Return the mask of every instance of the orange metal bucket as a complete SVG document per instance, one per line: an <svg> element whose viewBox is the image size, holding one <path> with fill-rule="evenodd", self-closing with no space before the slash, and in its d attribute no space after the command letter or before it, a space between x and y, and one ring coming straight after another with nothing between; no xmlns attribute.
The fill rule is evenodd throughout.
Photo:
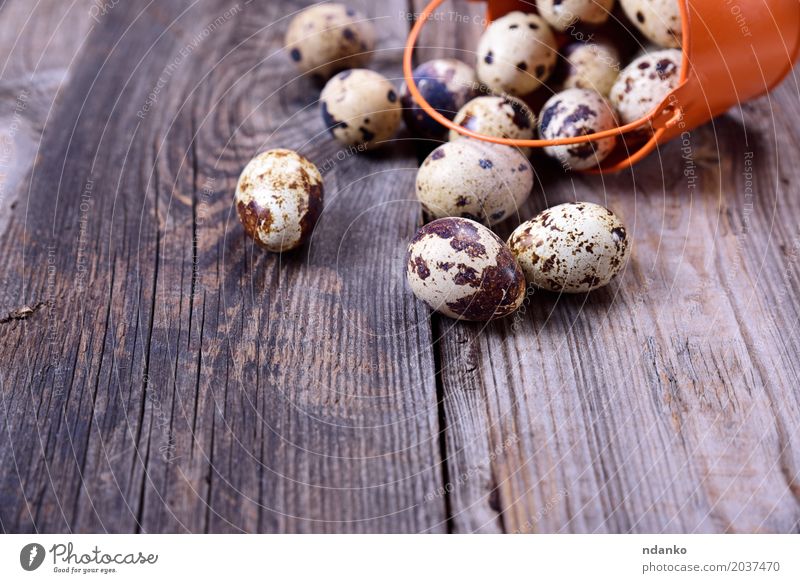
<svg viewBox="0 0 800 583"><path fill-rule="evenodd" d="M614 172L628 167L642 159L658 145L708 121L731 107L764 94L780 82L790 71L800 52L800 0L700 0L679 0L682 19L683 61L679 85L648 115L635 122L610 130L573 138L520 140L500 138L482 135L457 125L433 109L420 93L412 77L413 51L422 27L445 0L432 0L421 13L408 37L403 62L405 80L414 99L429 115L445 126L463 135L495 143L519 147L539 147L582 143L634 131L651 123L654 131L649 140L633 152L617 152L605 160L597 172ZM518 0L488 0L487 17L489 21L514 10L530 11L535 3Z"/></svg>

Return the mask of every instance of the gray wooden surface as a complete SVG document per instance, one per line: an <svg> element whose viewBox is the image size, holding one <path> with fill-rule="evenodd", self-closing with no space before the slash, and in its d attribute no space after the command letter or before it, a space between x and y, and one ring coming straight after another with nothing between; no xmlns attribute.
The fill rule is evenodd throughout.
<svg viewBox="0 0 800 583"><path fill-rule="evenodd" d="M319 87L298 75L280 47L289 14L308 2L176 1L108 3L106 13L91 1L0 1L0 290L0 530L14 532L797 532L800 527L799 354L800 201L797 197L800 83L794 73L776 91L692 132L683 158L680 143L668 144L630 172L606 178L567 174L539 156L533 158L539 181L522 218L559 202L580 199L605 203L625 218L635 244L625 273L607 289L583 296L532 295L523 314L489 325L458 323L433 315L411 296L403 277L404 249L420 220L413 187L417 161L426 148L403 133L383 152L353 155L329 137L316 109ZM323 169L327 207L309 246L281 257L262 252L244 239L231 202L237 174L252 155L269 147L297 148ZM469 60L480 28L481 5L454 1L447 9L457 16L430 23L417 59L448 55ZM381 40L372 66L400 84L400 55L417 1L353 2L374 18Z"/></svg>

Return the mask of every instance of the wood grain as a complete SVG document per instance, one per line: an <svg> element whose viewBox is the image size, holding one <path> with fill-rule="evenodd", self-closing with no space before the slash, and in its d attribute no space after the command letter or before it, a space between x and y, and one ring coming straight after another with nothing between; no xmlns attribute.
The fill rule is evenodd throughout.
<svg viewBox="0 0 800 583"><path fill-rule="evenodd" d="M798 202L789 189L797 180L796 159L798 130L783 123L798 109L798 82L795 74L773 93L692 132L686 143L669 143L632 171L608 178L566 174L539 154L533 160L541 184L521 214L524 219L551 205L582 199L607 205L625 219L634 238L633 258L623 275L607 289L574 297L538 292L531 294L523 314L485 327L440 321L441 371L445 394L446 434L453 530L463 532L796 532L800 526L800 440L797 317ZM451 17L437 34L474 47L479 29L462 23L476 19ZM421 59L451 54L431 40ZM474 15L472 4L454 3L453 14ZM515 225L503 225L498 230L505 236Z"/></svg>
<svg viewBox="0 0 800 583"><path fill-rule="evenodd" d="M404 250L420 219L413 191L417 162L435 144L415 141L402 131L382 153L353 153L330 139L317 112L318 87L298 75L280 47L290 13L310 3L203 0L117 3L104 14L91 13L94 2L5 2L0 5L0 138L14 153L0 160L0 406L0 530L12 532L792 532L800 530L799 280L800 276L800 202L796 197L800 84L796 72L769 96L747 104L657 151L633 171L608 178L566 174L537 152L533 159L539 183L519 219L561 202L580 199L604 203L624 217L634 240L633 258L622 276L605 290L574 298L533 292L521 314L487 326L459 323L429 314L404 285ZM296 148L319 166L325 176L326 208L310 244L280 257L259 251L244 238L230 201L237 176L251 155L270 147ZM481 4L456 0L422 37L417 61L447 54L469 61L483 22ZM373 66L400 84L400 57L410 19L423 1L359 2L381 34ZM516 226L510 221L496 229L504 237Z"/></svg>
<svg viewBox="0 0 800 583"><path fill-rule="evenodd" d="M23 291L21 304L39 307L24 319L4 322L3 362L4 441L2 495L2 526L5 531L216 532L393 531L443 530L446 519L443 499L422 500L441 483L435 381L427 311L404 291L401 266L406 242L415 230L419 210L408 195L415 176L416 155L401 138L388 154L352 155L329 137L315 107L319 88L297 75L281 47L287 12L303 3L172 2L118 4L92 26L50 122L43 128L42 147L27 192L0 243ZM280 257L261 252L245 241L230 204L236 179L246 160L263 148L297 148L326 170L327 207L309 247ZM376 68L396 79L407 22L398 16L405 3L387 2L378 7L364 1L363 8L382 25Z"/></svg>
<svg viewBox="0 0 800 583"><path fill-rule="evenodd" d="M50 121L56 95L67 79L76 56L80 52L92 20L85 17L90 6L89 1L71 2L46 1L34 3L7 0L1 4L3 26L0 26L0 233L4 232L11 214L17 207L19 192L26 186L25 180L40 146L39 140L43 127ZM0 294L0 308L16 305L19 298L12 295L18 292L10 279L3 279Z"/></svg>

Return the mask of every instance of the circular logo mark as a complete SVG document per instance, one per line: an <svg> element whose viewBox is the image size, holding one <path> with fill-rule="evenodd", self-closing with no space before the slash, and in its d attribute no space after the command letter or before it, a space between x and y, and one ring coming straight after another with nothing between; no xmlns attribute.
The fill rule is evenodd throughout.
<svg viewBox="0 0 800 583"><path fill-rule="evenodd" d="M23 547L20 553L20 563L23 569L27 571L33 571L40 567L45 558L45 550L43 546L37 543L30 543Z"/></svg>

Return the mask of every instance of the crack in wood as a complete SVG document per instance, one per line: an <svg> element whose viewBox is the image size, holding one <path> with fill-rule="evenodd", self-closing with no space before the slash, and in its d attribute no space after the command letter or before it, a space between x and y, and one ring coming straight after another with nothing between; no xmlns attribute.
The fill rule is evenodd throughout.
<svg viewBox="0 0 800 583"><path fill-rule="evenodd" d="M26 320L42 308L48 305L46 302L40 301L31 306L26 305L10 311L5 317L0 318L0 324L4 324L13 322Z"/></svg>

